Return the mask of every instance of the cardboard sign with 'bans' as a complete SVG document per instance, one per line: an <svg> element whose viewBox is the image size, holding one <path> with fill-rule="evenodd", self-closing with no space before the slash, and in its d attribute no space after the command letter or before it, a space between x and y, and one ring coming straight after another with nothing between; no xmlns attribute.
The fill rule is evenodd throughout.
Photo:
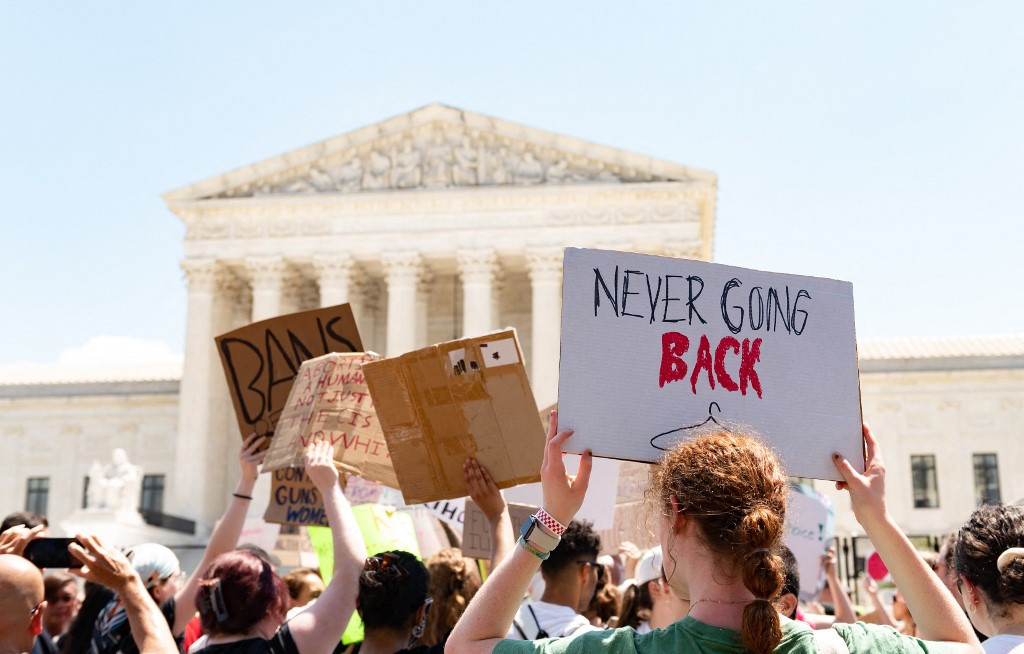
<svg viewBox="0 0 1024 654"><path fill-rule="evenodd" d="M488 470L500 489L538 480L545 438L514 329L479 337L448 342L362 366L406 504L416 504L467 496L463 467L466 457L475 456Z"/></svg>
<svg viewBox="0 0 1024 654"><path fill-rule="evenodd" d="M310 442L329 439L334 449L334 460L339 469L366 479L398 488L398 483L361 369L363 364L381 358L374 353L331 353L303 362L277 425L275 435L262 468L264 472L302 464L303 452Z"/></svg>
<svg viewBox="0 0 1024 654"><path fill-rule="evenodd" d="M242 439L252 432L262 435L273 435L276 424L303 361L332 352L361 352L363 347L350 306L343 305L290 314L257 322L216 337L215 342L225 372Z"/></svg>

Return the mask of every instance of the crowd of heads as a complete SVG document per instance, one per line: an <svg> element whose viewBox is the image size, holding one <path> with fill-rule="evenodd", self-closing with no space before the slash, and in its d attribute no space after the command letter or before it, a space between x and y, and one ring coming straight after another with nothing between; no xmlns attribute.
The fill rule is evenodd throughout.
<svg viewBox="0 0 1024 654"><path fill-rule="evenodd" d="M774 651L781 640L783 619L802 619L818 605L800 603L801 581L796 557L783 544L789 481L774 453L758 438L721 430L678 445L652 467L647 497L660 537L660 545L632 556L601 557L602 543L590 522L575 520L568 525L558 545L539 566L545 593L533 599L556 598L596 627L662 628L683 618L701 603L730 602L694 596L682 569L697 560L707 561L716 579L734 580L753 598L743 602L740 636L745 649L758 654ZM425 562L406 550L374 552L365 559L355 592L355 604L368 640L379 636L391 642L440 648L484 584L485 569L454 547L439 551ZM1024 619L1024 506L982 506L942 544L941 552L922 555L965 609L979 631L986 636ZM258 633L269 639L290 616L315 604L326 588L318 569L296 568L282 576L268 556L244 548L219 555L199 576L195 604L201 631L209 636ZM100 586L80 587L79 579L60 570L48 571L44 579L28 561L4 554L0 558L0 628L5 632L44 633L60 639L61 651L87 651L89 640L117 619L117 598ZM130 548L126 554L156 605L163 604L181 588L182 576L176 556L165 546L150 544ZM23 513L8 515L2 530L46 524L43 517ZM905 625L914 623L896 588L891 617ZM832 598L848 589L830 586ZM31 613L31 624L20 625Z"/></svg>

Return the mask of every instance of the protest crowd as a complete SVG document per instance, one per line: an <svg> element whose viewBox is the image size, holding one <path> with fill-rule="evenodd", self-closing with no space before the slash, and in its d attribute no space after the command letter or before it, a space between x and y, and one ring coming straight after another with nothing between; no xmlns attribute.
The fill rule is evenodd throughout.
<svg viewBox="0 0 1024 654"><path fill-rule="evenodd" d="M85 581L84 598L74 577L61 570L43 573L21 555L29 543L47 535L45 518L24 513L7 516L0 539L0 652L182 652L379 653L418 652L724 652L907 651L1018 652L1024 649L1024 510L1015 506L982 506L930 557L917 551L886 513L885 470L875 437L864 427L869 462L863 475L840 456L835 461L857 518L888 565L899 594L891 604L881 597L876 583L865 577L871 608L854 607L834 572L834 556L823 557L830 602L800 603L796 561L781 543L789 482L773 452L755 438L726 431L713 432L676 446L652 470L647 496L655 510L660 546L643 552L625 542L618 557L599 556L600 540L589 523L573 520L588 488L592 457L585 454L576 476L567 476L559 447L572 433L557 430L557 414L552 414L541 471L545 505L528 521L518 542L496 537L490 574L482 581L481 568L453 547L423 562L404 550L367 553L350 505L341 490L328 441L316 441L305 450L304 467L324 498L334 546L333 577L321 581L315 569L301 569L282 576L264 551L234 548L263 454L254 435L245 441L240 453L241 478L227 510L213 531L200 568L185 578L170 550L152 543L121 552L83 534L68 548L85 566L67 570ZM486 470L471 458L464 467L469 493L495 527L508 518L506 503ZM359 643L341 644L342 634L353 611L362 618L365 636ZM538 570L545 587L539 598L523 600Z"/></svg>
<svg viewBox="0 0 1024 654"><path fill-rule="evenodd" d="M646 550L626 541L608 555L591 521L577 518L590 487L608 482L592 476L595 453L587 446L575 474L568 474L563 456L575 431L559 427L559 410L548 411L546 433L521 366L522 355L513 336L498 334L471 352L468 345L448 350L450 357L416 357L420 372L432 361L443 361L452 380L443 397L483 392L489 379L527 399L530 416L519 420L511 410L479 412L503 418L491 426L504 462L487 465L451 433L411 439L405 422L402 442L384 444L383 436L309 437L311 415L327 415L319 403L350 402L333 414L334 424L371 426L375 415L386 431L398 422L381 407L412 374L390 360L350 359L329 352L305 361L276 431L248 434L238 452L238 481L195 569L186 572L171 549L156 543L140 543L122 550L91 534L79 534L65 547L71 558L57 566L32 556L49 537L46 518L29 512L8 515L0 529L0 654L168 654L179 652L210 654L599 653L646 654L752 652L979 652L1024 654L1024 506L982 505L935 552L919 552L889 514L885 500L886 471L877 439L865 423L855 436L864 461L832 452L828 474L848 496L857 520L886 567L895 595L867 575L861 581L870 606L856 606L836 572L835 550L822 550L818 596L801 594L800 565L784 542L792 484L774 442L721 425L710 414L704 428L659 450L642 493L657 546ZM372 547L341 482L358 473L389 479L411 505L416 497L469 497L488 525L489 557L466 557L455 535L450 546L421 561L417 551ZM299 469L325 519L330 558L317 568L279 569L271 553L239 542L260 472ZM501 489L539 479L543 499L522 524L514 524ZM451 478L430 488L409 478L446 457L459 462L444 468ZM362 362L367 382L385 381L367 392L324 391L355 379ZM693 394L702 364L711 375L710 349L694 366ZM719 347L717 374L721 385L730 379L722 363L728 348ZM668 372L685 370L676 350L668 350ZM526 470L531 427L535 429L536 461ZM390 448L394 468L372 463ZM744 358L760 356L743 341ZM379 413L369 413L370 394ZM356 464L343 458L361 453Z"/></svg>

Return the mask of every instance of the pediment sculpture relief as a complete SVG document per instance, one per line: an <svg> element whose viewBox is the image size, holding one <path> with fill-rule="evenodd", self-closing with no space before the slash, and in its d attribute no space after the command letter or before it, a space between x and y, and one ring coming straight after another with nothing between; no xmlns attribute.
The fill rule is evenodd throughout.
<svg viewBox="0 0 1024 654"><path fill-rule="evenodd" d="M665 179L610 165L603 162L565 153L496 135L480 133L438 124L407 131L327 158L302 172L239 187L223 193L217 197L240 197L275 194L351 193L380 190L514 185L518 186L665 181Z"/></svg>

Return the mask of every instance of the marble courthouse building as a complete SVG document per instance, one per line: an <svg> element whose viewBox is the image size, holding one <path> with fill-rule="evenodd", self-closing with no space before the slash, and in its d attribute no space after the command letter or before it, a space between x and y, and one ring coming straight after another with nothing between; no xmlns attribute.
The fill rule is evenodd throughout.
<svg viewBox="0 0 1024 654"><path fill-rule="evenodd" d="M164 194L168 208L186 225L183 267L188 296L184 369L140 366L106 371L43 367L30 370L0 367L0 444L7 454L0 463L0 513L42 506L56 522L80 506L89 466L120 446L145 470L152 510L197 521L200 538L222 512L233 485L239 436L212 337L235 327L283 313L351 302L366 348L388 355L509 325L517 327L539 406L557 400L562 248L569 244L711 260L716 215L716 174L445 106L432 105ZM929 349L911 345L898 352L861 348L865 416L883 415L898 458L916 456L912 465L888 461L898 499L893 513L914 529L936 534L951 528L970 510L978 471L963 463L982 453L983 477L995 463L1003 501L1024 497L1024 484L1014 468L1023 459L1024 338ZM916 486L918 477L925 486L934 478L944 490L933 507ZM985 416L988 441L968 416ZM852 516L840 519L840 529L853 530ZM941 438L925 438L928 428L942 432Z"/></svg>

